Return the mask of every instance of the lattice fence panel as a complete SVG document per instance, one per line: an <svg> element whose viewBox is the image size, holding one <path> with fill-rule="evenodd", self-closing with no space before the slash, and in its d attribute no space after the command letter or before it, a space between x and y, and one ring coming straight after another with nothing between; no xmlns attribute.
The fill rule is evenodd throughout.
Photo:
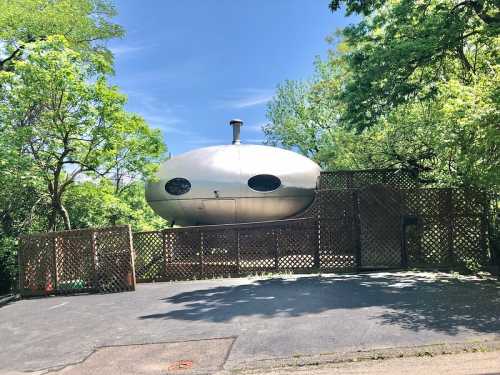
<svg viewBox="0 0 500 375"><path fill-rule="evenodd" d="M418 267L422 266L427 267L442 267L451 263L450 252L450 235L452 218L451 203L451 190L447 189L419 189L400 191L403 198L402 213L406 217L414 217L413 224L409 227L404 228L406 237L406 248L408 264L413 267Z"/></svg>
<svg viewBox="0 0 500 375"><path fill-rule="evenodd" d="M233 229L218 229L216 230L203 230L201 234L202 264L202 274L206 277L231 275L237 273L237 267L238 263L237 254L237 232Z"/></svg>
<svg viewBox="0 0 500 375"><path fill-rule="evenodd" d="M94 260L92 250L92 233L78 232L68 232L67 235L53 238L55 247L57 278L57 287L58 291L72 293L80 291L82 292L92 290L96 288L96 284L94 268Z"/></svg>
<svg viewBox="0 0 500 375"><path fill-rule="evenodd" d="M453 191L452 198L453 216L453 232L452 236L454 256L454 262L467 266L483 266L487 264L490 257L490 251L488 238L489 200L492 198L483 192L469 189L458 189Z"/></svg>
<svg viewBox="0 0 500 375"><path fill-rule="evenodd" d="M49 236L25 236L20 239L20 290L23 295L50 294L54 292L56 282L55 275L54 240Z"/></svg>
<svg viewBox="0 0 500 375"><path fill-rule="evenodd" d="M453 242L454 262L465 266L474 264L483 265L487 264L488 258L488 254L485 248L486 247L485 230L482 218L475 216L461 216L455 217L454 224L454 229L452 238Z"/></svg>
<svg viewBox="0 0 500 375"><path fill-rule="evenodd" d="M319 250L320 262L320 269L327 271L352 271L357 265L357 258L354 240L352 217L348 217L337 219L321 219L319 224L320 242Z"/></svg>
<svg viewBox="0 0 500 375"><path fill-rule="evenodd" d="M134 233L133 236L135 255L135 265L136 277L138 282L158 281L165 278L165 267L167 262L166 257L166 249L164 249L163 232L157 231L153 232L146 232Z"/></svg>
<svg viewBox="0 0 500 375"><path fill-rule="evenodd" d="M278 268L283 270L307 271L315 268L319 268L318 245L318 229L316 220L307 220L288 224L290 225L284 225L276 232L277 236L278 249Z"/></svg>
<svg viewBox="0 0 500 375"><path fill-rule="evenodd" d="M169 257L166 267L165 274L166 278L170 280L177 280L192 279L196 277L201 277L201 234L198 228L193 227L191 228L175 228L163 230L166 241L167 252Z"/></svg>
<svg viewBox="0 0 500 375"><path fill-rule="evenodd" d="M319 192L320 209L319 248L320 268L324 270L334 271L339 270L351 270L357 265L357 259L355 246L354 217L354 190L323 190Z"/></svg>
<svg viewBox="0 0 500 375"><path fill-rule="evenodd" d="M249 272L270 271L279 267L279 261L277 257L278 240L277 238L279 229L271 227L243 227L238 230L239 240L239 269L241 273Z"/></svg>
<svg viewBox="0 0 500 375"><path fill-rule="evenodd" d="M334 171L322 172L320 178L319 186L321 190L326 189L358 189L373 185L382 184L389 185L401 189L414 189L418 187L418 184L416 180L408 171L393 169L388 169L384 170L370 170L348 171Z"/></svg>
<svg viewBox="0 0 500 375"><path fill-rule="evenodd" d="M116 227L100 229L95 231L96 264L98 284L98 290L102 292L116 292L134 290L135 286L135 279L132 240L129 226Z"/></svg>
<svg viewBox="0 0 500 375"><path fill-rule="evenodd" d="M129 226L119 226L99 230L91 229L55 232L25 236L20 239L20 254L21 294L25 296L41 294L53 294L87 292L116 292L135 289L135 283L131 232Z"/></svg>
<svg viewBox="0 0 500 375"><path fill-rule="evenodd" d="M422 230L420 234L421 248L420 262L417 266L425 265L436 266L443 266L450 265L452 260L450 256L450 226L448 222L439 217L422 217Z"/></svg>
<svg viewBox="0 0 500 375"><path fill-rule="evenodd" d="M360 262L361 267L375 268L392 267L401 267L402 263L401 234L401 218L400 214L401 210L401 198L398 190L382 185L375 185L359 191L358 197L360 232L360 253L361 257Z"/></svg>
<svg viewBox="0 0 500 375"><path fill-rule="evenodd" d="M406 229L408 264L412 266L424 266L451 267L455 265L465 265L471 262L476 262L483 265L487 263L488 258L487 229L487 198L485 194L474 190L452 189L420 189L416 190L403 191L404 201L404 214L416 217L416 224Z"/></svg>

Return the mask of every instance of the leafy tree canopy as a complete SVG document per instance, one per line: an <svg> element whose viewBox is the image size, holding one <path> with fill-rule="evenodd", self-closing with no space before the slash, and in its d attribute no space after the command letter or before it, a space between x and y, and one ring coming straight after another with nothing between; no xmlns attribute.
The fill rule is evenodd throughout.
<svg viewBox="0 0 500 375"><path fill-rule="evenodd" d="M113 64L112 55L105 47L107 40L123 35L123 29L111 21L116 12L111 2L106 0L0 0L0 185L0 293L11 290L16 276L16 239L20 234L74 227L103 226L129 222L137 230L156 229L166 223L153 213L145 201L142 181L151 176L166 150L159 131L151 129L141 117L123 110L127 98L107 82L107 74L111 73Z"/></svg>
<svg viewBox="0 0 500 375"><path fill-rule="evenodd" d="M437 185L455 186L472 185L498 191L500 163L499 100L499 61L498 4L487 1L379 1L333 1L331 7L334 11L343 5L348 14L359 13L362 17L359 22L337 33L338 44L335 52L331 51L327 59L316 63L316 73L309 82L288 81L280 85L268 108L269 125L265 127L268 142L294 149L315 159L325 168L380 168L393 167L409 169L425 182ZM473 3L481 3L481 11Z"/></svg>
<svg viewBox="0 0 500 375"><path fill-rule="evenodd" d="M330 6L332 10L337 10L344 4L348 14L360 13L364 16L359 23L346 28L340 33L351 50L343 56L349 67L349 74L346 78L346 86L340 95L342 101L346 103L346 111L342 119L352 127L360 130L372 125L388 111L400 104L416 98L423 99L436 95L438 83L451 79L458 79L462 82L469 83L479 74L494 74L492 64L498 64L500 20L500 9L498 1L494 0L435 0L423 1L405 0L395 1L373 0L333 0Z"/></svg>
<svg viewBox="0 0 500 375"><path fill-rule="evenodd" d="M67 41L61 36L52 36L43 41L33 42L26 46L25 59L14 62L14 72L0 72L0 84L3 89L3 94L0 100L0 123L3 131L33 163L38 175L45 181L51 204L49 227L55 228L57 214L63 218L66 229L70 228L69 216L63 204L63 196L69 187L82 173L94 177L107 176L114 170L119 189L128 173L130 178L153 171L150 164L157 161L164 149L160 133L149 128L140 117L124 112L125 97L118 92L116 87L109 86L97 67L101 64L101 58L94 56L90 65L79 52L69 48Z"/></svg>
<svg viewBox="0 0 500 375"><path fill-rule="evenodd" d="M126 189L119 194L116 194L114 185L112 180L108 179L101 179L98 181L88 181L72 185L66 195L64 203L68 210L73 225L78 228L99 227L122 224L131 224L133 231L144 231L161 229L166 227L167 222L154 213L144 198L144 182L140 181L131 182Z"/></svg>
<svg viewBox="0 0 500 375"><path fill-rule="evenodd" d="M13 61L22 58L24 46L28 43L44 40L53 35L60 35L65 37L71 48L90 54L99 54L106 58L107 63L106 68L111 69L112 56L103 43L109 39L122 36L124 31L120 26L112 23L111 19L116 13L114 6L107 0L0 0L0 70L14 69Z"/></svg>

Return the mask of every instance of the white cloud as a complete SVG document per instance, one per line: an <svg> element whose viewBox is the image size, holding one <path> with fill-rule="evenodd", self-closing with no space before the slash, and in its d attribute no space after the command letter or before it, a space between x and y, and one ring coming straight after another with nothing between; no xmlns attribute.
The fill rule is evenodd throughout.
<svg viewBox="0 0 500 375"><path fill-rule="evenodd" d="M169 106L162 102L157 98L141 91L126 91L129 101L127 109L140 115L153 127L160 129L166 134L191 135L191 132L180 125L185 121L181 117L180 118L173 107Z"/></svg>
<svg viewBox="0 0 500 375"><path fill-rule="evenodd" d="M265 121L254 124L248 125L244 124L243 127L243 131L255 132L259 133L263 131L262 130L263 126L267 125L269 123L268 122L263 122Z"/></svg>
<svg viewBox="0 0 500 375"><path fill-rule="evenodd" d="M274 94L274 90L262 89L244 89L236 92L229 98L225 98L217 101L216 108L232 108L239 109L252 107L261 105L266 104L273 98Z"/></svg>
<svg viewBox="0 0 500 375"><path fill-rule="evenodd" d="M117 45L119 46L110 47L109 49L115 56L119 56L127 54L136 53L136 52L144 50L146 48L143 46L139 46L121 45Z"/></svg>

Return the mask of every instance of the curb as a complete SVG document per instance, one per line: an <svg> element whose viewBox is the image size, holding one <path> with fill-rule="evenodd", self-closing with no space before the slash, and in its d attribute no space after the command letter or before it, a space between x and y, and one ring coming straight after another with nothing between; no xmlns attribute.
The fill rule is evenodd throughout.
<svg viewBox="0 0 500 375"><path fill-rule="evenodd" d="M20 296L18 295L9 295L5 296L0 296L0 307L2 307L12 302L20 299Z"/></svg>
<svg viewBox="0 0 500 375"><path fill-rule="evenodd" d="M431 357L464 353L487 352L500 351L500 340L494 340L490 341L476 341L457 343L439 344L411 347L401 347L349 352L322 353L314 355L310 355L296 356L288 358L273 358L246 362L225 366L225 371L221 374L237 374L242 372L250 374L254 371L258 371L275 369L275 370L300 367L304 368L323 365L344 363L391 359L398 358L421 357Z"/></svg>

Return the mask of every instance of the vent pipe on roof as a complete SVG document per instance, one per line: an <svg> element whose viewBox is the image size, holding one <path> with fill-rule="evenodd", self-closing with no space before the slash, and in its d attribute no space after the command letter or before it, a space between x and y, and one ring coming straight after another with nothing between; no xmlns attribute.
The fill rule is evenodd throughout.
<svg viewBox="0 0 500 375"><path fill-rule="evenodd" d="M232 144L239 144L241 143L240 138L240 129L243 124L243 121L239 119L234 119L230 121L230 124L233 128L233 139Z"/></svg>

